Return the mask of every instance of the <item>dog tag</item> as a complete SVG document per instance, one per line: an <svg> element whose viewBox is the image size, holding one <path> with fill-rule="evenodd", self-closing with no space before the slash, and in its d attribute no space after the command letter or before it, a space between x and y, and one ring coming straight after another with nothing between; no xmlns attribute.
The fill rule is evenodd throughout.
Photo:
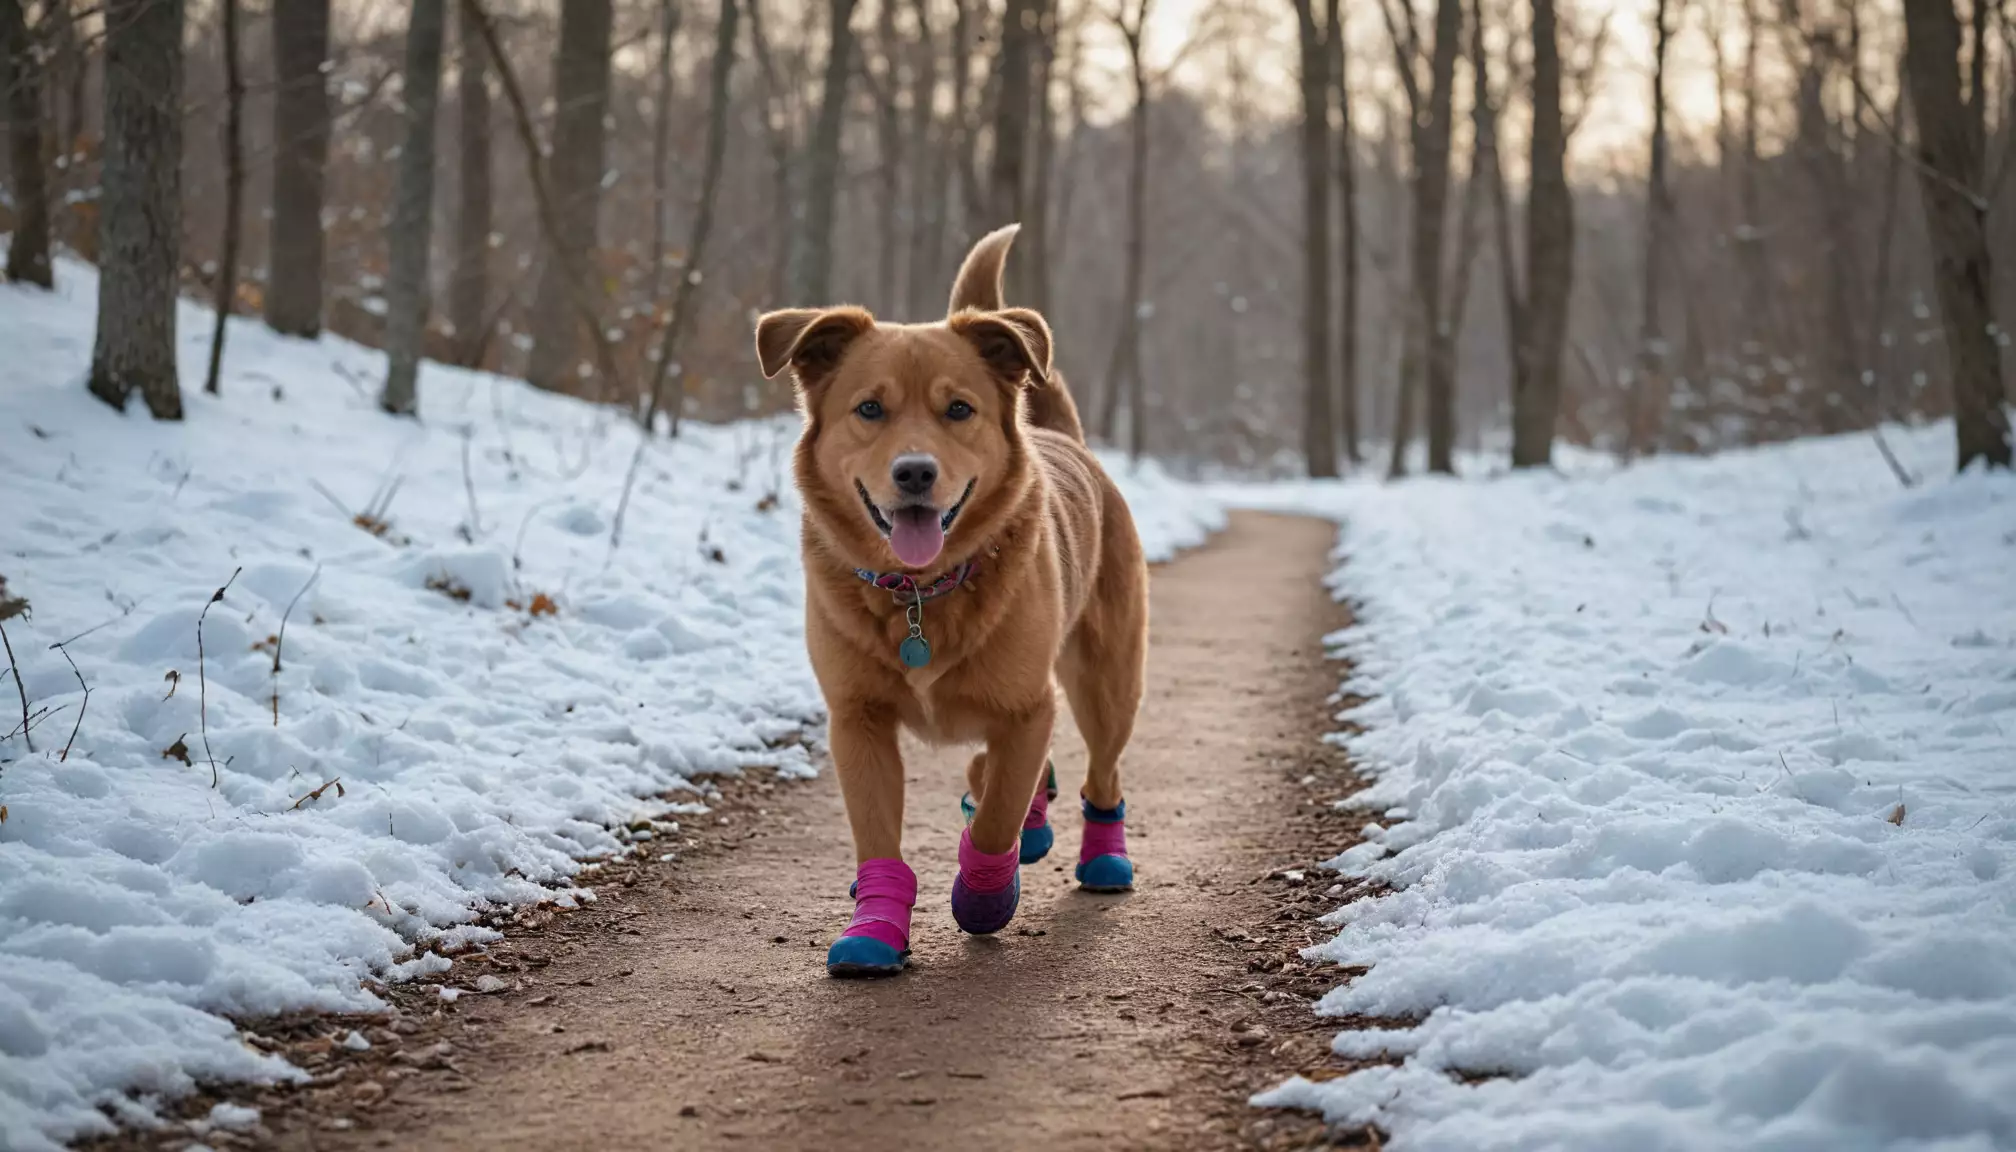
<svg viewBox="0 0 2016 1152"><path fill-rule="evenodd" d="M899 647L899 657L906 666L912 668L922 668L931 661L931 650L928 641L920 635L913 635L903 640Z"/></svg>

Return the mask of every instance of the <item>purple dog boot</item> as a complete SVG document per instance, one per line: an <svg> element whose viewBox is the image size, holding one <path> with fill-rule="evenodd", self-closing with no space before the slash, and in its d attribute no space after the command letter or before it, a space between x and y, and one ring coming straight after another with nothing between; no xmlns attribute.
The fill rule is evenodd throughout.
<svg viewBox="0 0 2016 1152"><path fill-rule="evenodd" d="M998 853L984 853L972 844L970 827L962 833L958 851L959 871L953 886L951 905L955 920L963 931L976 935L992 934L1005 927L1013 917L1019 901L1019 868L1017 847Z"/></svg>
<svg viewBox="0 0 2016 1152"><path fill-rule="evenodd" d="M879 858L859 862L856 881L850 890L857 903L853 920L829 948L827 963L829 974L838 977L879 976L898 974L907 962L911 910L915 903L917 884L914 872L901 859Z"/></svg>

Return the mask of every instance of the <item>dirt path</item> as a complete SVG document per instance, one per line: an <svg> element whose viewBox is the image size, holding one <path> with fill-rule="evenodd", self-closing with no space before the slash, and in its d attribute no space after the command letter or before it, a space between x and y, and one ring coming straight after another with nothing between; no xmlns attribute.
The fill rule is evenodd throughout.
<svg viewBox="0 0 2016 1152"><path fill-rule="evenodd" d="M1334 532L1327 523L1242 514L1213 544L1154 573L1149 693L1124 773L1140 888L1128 896L1088 896L1070 880L1080 825L1072 797L1084 760L1075 728L1059 723L1058 849L1025 875L1021 912L999 938L959 934L948 913L965 753L910 749L906 854L921 878L910 972L886 982L831 981L822 968L823 949L848 916L852 855L834 779L746 793L720 817L718 844L675 867L644 868L603 890L596 908L490 950L513 990L436 1006L409 1000L409 1017L374 1034L405 1049L400 1070L332 1077L321 1102L267 1116L279 1145L320 1148L560 1149L594 1147L819 1149L1186 1148L1299 1145L1320 1134L1244 1108L1250 1087L1322 1062L1330 1028L1307 1028L1307 996L1328 985L1295 964L1310 916L1335 904L1274 870L1311 862L1340 842L1321 814L1349 782L1318 742L1337 677L1319 641L1344 618L1320 584ZM453 979L477 979L467 960Z"/></svg>

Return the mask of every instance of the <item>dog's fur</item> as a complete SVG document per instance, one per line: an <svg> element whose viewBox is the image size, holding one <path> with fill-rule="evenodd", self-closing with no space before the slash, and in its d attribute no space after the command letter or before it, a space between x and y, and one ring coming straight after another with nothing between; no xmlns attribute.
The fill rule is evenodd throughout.
<svg viewBox="0 0 2016 1152"><path fill-rule="evenodd" d="M1017 228L1012 225L983 238L968 255L954 285L947 320L928 324L883 324L856 307L770 312L759 320L756 344L765 376L793 369L806 422L793 462L803 499L808 649L829 708L830 743L860 859L900 857L905 777L898 745L899 726L935 743L984 741L967 770L974 801L973 845L988 853L1012 848L1048 757L1056 706L1052 680L1062 685L1090 754L1083 796L1106 809L1121 802L1119 766L1142 696L1146 653L1147 573L1135 526L1120 493L1088 450L1065 381L1051 370L1051 331L1039 313L1001 306L1001 270ZM972 487L929 571L903 569L862 498L893 508L892 460L917 451L934 454L940 469L930 500L948 510ZM907 669L897 655L908 630L903 606L854 571L908 571L922 585L971 558L978 565L965 585L923 605L923 626L933 654L927 666ZM884 418L866 421L855 409L870 398L883 405ZM962 422L945 415L955 399L976 410Z"/></svg>

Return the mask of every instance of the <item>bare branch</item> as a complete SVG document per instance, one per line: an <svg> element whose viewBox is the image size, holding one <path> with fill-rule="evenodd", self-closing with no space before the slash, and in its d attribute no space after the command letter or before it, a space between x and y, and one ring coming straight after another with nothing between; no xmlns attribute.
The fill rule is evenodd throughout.
<svg viewBox="0 0 2016 1152"><path fill-rule="evenodd" d="M32 754L34 750L32 738L29 734L30 720L29 707L21 674L9 641L5 635L4 624L0 624L0 645L4 645L11 672L16 685L20 701L22 716L21 732L28 751Z"/></svg>

